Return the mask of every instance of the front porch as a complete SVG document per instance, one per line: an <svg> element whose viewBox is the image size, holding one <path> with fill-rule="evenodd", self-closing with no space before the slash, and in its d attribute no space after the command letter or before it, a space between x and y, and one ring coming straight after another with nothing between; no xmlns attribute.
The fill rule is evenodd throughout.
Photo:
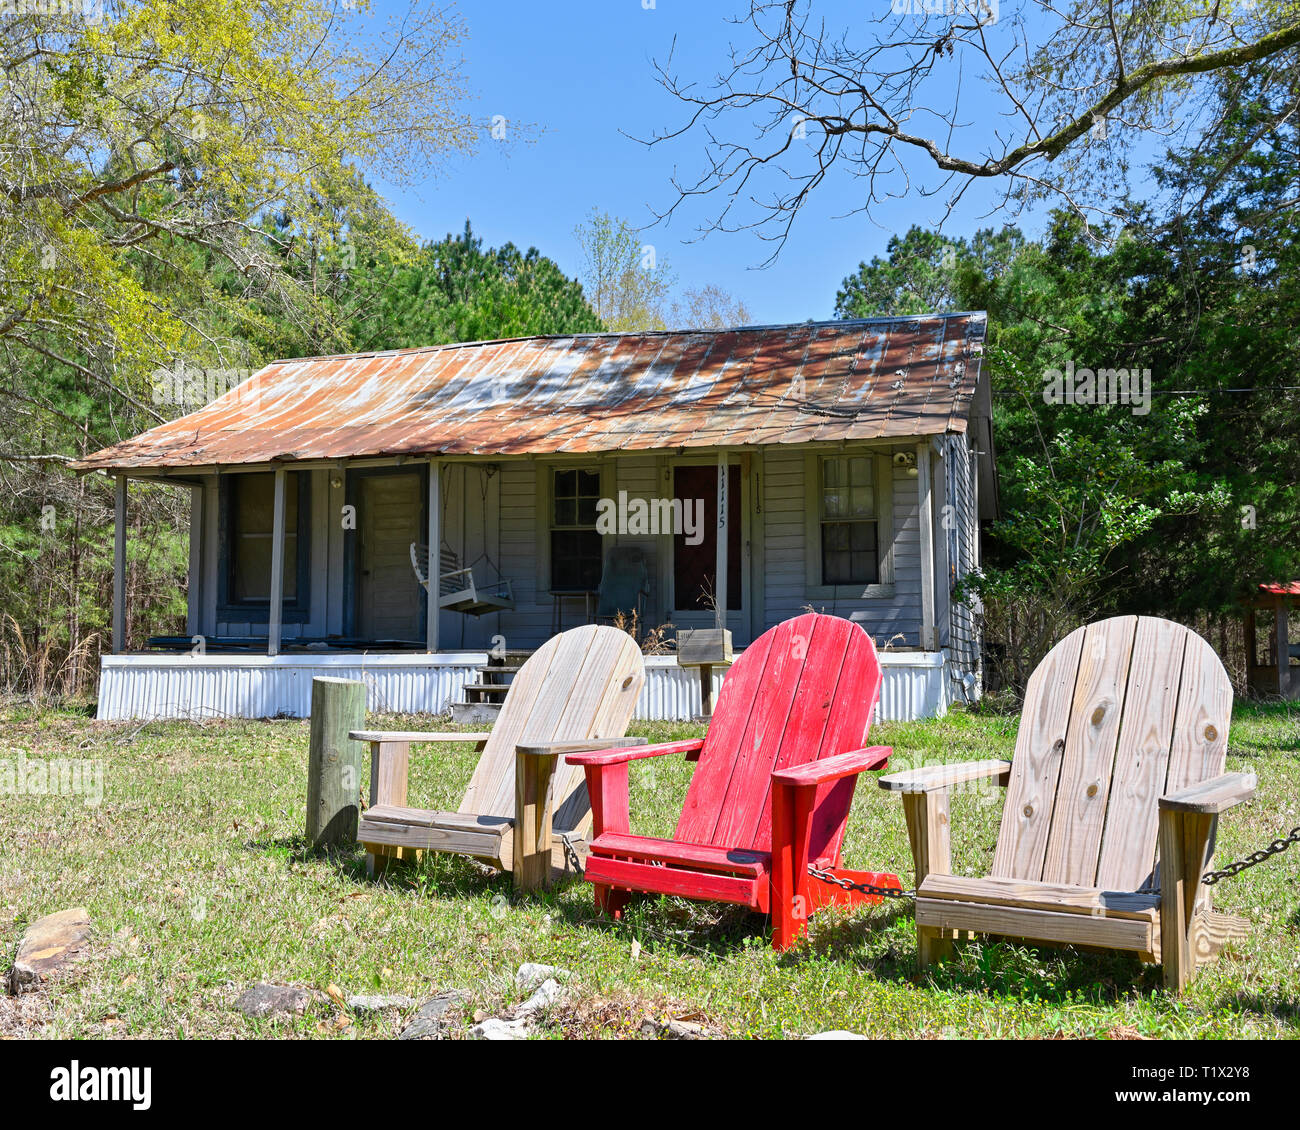
<svg viewBox="0 0 1300 1130"><path fill-rule="evenodd" d="M443 713L462 698L464 688L488 660L488 652L389 652L313 654L305 651L271 656L263 654L197 654L140 653L103 656L97 718L107 721L177 718L203 719L309 716L312 677L323 675L360 680L367 686L367 710L388 713ZM881 650L882 694L875 718L879 721L904 721L944 714L953 700L947 652ZM697 671L679 667L674 656L645 656L647 680L634 715L641 720L684 721L701 713L701 696ZM725 674L721 669L714 669L715 702Z"/></svg>

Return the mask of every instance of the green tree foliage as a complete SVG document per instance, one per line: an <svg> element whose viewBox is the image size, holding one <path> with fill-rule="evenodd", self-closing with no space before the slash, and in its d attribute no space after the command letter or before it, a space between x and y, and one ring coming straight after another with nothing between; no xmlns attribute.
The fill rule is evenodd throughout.
<svg viewBox="0 0 1300 1130"><path fill-rule="evenodd" d="M111 588L112 496L106 478L69 476L65 462L198 406L163 396L176 365L213 375L217 389L277 357L523 333L600 328L577 287L536 251L484 250L470 235L422 250L367 182L364 169L379 169L390 183L421 179L474 148L482 126L469 113L459 48L463 26L435 0L417 0L388 24L363 1L340 6L329 0L104 0L103 5L30 4L0 14L0 403L6 419L0 453L0 685L32 694L86 689L105 639ZM135 484L128 519L127 643L184 629L189 491Z"/></svg>
<svg viewBox="0 0 1300 1130"><path fill-rule="evenodd" d="M887 245L885 259L878 256L860 264L857 272L844 280L836 297L835 316L842 319L955 311L962 301L957 291L960 270L973 269L990 278L1002 277L1025 243L1023 234L1014 226L981 230L969 241L913 226L903 237L892 236Z"/></svg>
<svg viewBox="0 0 1300 1130"><path fill-rule="evenodd" d="M510 242L499 248L485 248L467 221L462 233L425 246L408 261L397 266L374 260L356 274L356 292L374 296L353 318L351 329L353 347L360 349L384 349L509 337L601 331L604 327L575 280L566 277L555 262L532 247L523 253Z"/></svg>
<svg viewBox="0 0 1300 1130"><path fill-rule="evenodd" d="M676 278L667 260L628 223L605 212L594 209L574 233L583 257L580 277L594 308L604 324L613 332L660 330L667 328L669 302Z"/></svg>
<svg viewBox="0 0 1300 1130"><path fill-rule="evenodd" d="M1222 126L1212 144L1170 152L1155 174L1161 195L1151 204L1128 203L1122 228L1090 228L1074 213L1056 212L1043 238L1026 242L1015 229L980 233L969 242L913 230L844 283L836 309L840 316L913 312L943 303L990 312L985 365L993 384L1003 518L993 528L984 576L970 586L983 597L990 639L1005 659L1007 681L1018 687L1050 644L1082 620L1109 612L1152 612L1184 618L1236 610L1238 600L1260 581L1300 577L1300 429L1294 364L1300 321L1295 202L1300 135L1271 98L1284 98L1272 83L1243 73L1221 81ZM1048 403L1049 376L1066 368L1151 370L1151 396L1148 405Z"/></svg>

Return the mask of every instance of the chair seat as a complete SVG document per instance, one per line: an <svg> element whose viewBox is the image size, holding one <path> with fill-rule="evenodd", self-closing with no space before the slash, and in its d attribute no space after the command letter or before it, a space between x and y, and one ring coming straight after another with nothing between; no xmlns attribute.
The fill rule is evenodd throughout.
<svg viewBox="0 0 1300 1130"><path fill-rule="evenodd" d="M418 809L386 805L379 805L367 809L362 816L357 839L364 844L374 844L458 853L493 860L504 860L513 842L513 820L507 817L491 816Z"/></svg>
<svg viewBox="0 0 1300 1130"><path fill-rule="evenodd" d="M606 832L592 841L590 847L593 855L629 858L641 861L740 875L756 879L767 874L770 863L770 853L750 850L729 849L708 845L699 845L622 833Z"/></svg>
<svg viewBox="0 0 1300 1130"><path fill-rule="evenodd" d="M362 823L375 822L390 824L404 824L423 827L434 827L501 834L513 825L513 820L508 817L420 809L388 805L376 805L366 810L362 816Z"/></svg>
<svg viewBox="0 0 1300 1130"><path fill-rule="evenodd" d="M980 878L933 874L925 879L918 889L918 899L1065 913L1100 918L1135 920L1158 923L1160 898L1159 892L1124 892L1077 886L995 877Z"/></svg>
<svg viewBox="0 0 1300 1130"><path fill-rule="evenodd" d="M770 905L770 853L722 848L607 831L592 841L584 875L589 881L624 890L677 895L702 900L728 902L767 912Z"/></svg>

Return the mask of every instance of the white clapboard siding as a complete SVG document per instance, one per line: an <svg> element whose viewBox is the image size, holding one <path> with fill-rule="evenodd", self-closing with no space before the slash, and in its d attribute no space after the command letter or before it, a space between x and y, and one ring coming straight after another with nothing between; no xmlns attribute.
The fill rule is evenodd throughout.
<svg viewBox="0 0 1300 1130"><path fill-rule="evenodd" d="M373 712L440 714L463 697L463 686L476 678L474 669L487 660L486 652L440 653L436 658L420 653L245 655L192 655L144 654L102 657L97 718L112 721L176 718L200 719L223 718L306 717L310 710L311 679L319 675L360 680L367 686L367 708ZM877 721L906 721L942 714L951 700L947 695L943 653L881 651L882 691ZM686 721L701 711L698 670L680 668L671 656L646 656L647 679L634 716L642 720ZM713 670L714 701L726 676L722 669Z"/></svg>
<svg viewBox="0 0 1300 1130"><path fill-rule="evenodd" d="M769 627L800 614L810 602L819 610L856 619L880 646L900 635L895 643L901 646L919 646L921 611L921 567L916 478L909 476L904 468L894 468L892 480L894 540L894 591L892 597L873 599L810 599L807 590L806 554L816 549L806 543L806 517L809 507L817 505L815 489L805 482L803 452L778 452L769 448L764 456L764 534L766 590L765 627Z"/></svg>

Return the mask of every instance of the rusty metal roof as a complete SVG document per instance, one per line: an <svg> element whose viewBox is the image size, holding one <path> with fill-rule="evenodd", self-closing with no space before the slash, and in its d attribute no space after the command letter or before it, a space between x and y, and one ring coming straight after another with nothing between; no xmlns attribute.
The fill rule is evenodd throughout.
<svg viewBox="0 0 1300 1130"><path fill-rule="evenodd" d="M82 459L77 469L179 468L406 454L514 454L643 450L911 437L965 431L978 379L986 326L983 312L715 330L549 336L274 362L204 408Z"/></svg>

